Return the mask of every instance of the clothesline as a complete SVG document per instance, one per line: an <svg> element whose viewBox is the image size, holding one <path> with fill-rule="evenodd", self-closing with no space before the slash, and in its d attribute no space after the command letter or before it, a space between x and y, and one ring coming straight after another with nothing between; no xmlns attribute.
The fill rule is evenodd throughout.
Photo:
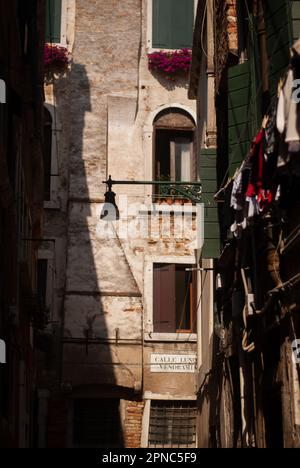
<svg viewBox="0 0 300 468"><path fill-rule="evenodd" d="M279 31L270 56L271 61L277 51L277 47L282 37L283 28L282 27ZM229 184L230 184L233 178L234 177L231 177L226 181L229 172L229 168L231 161L230 161L228 165L228 168L220 185L221 189L218 191L222 191L222 187L223 189L226 182L226 189ZM245 135L247 129L246 125L237 143L237 149ZM262 89L262 81L258 86L255 98L256 101L258 99ZM250 23L252 22L252 19L249 11L246 2L245 2L248 14L248 18ZM266 115L268 113L270 109L271 103L266 111ZM236 149L234 153L231 157L231 160L233 160L235 155Z"/></svg>
<svg viewBox="0 0 300 468"><path fill-rule="evenodd" d="M231 231L235 237L240 237L253 218L269 211L270 207L281 199L282 189L280 175L288 174L296 157L300 163L300 121L297 101L294 96L295 80L300 74L300 39L292 48L291 63L284 78L279 81L277 96L272 101L262 121L260 129L251 144L247 155L235 173L215 196L215 201L220 201L220 196L226 197L226 191L231 189L230 206L234 213L234 219L231 225Z"/></svg>

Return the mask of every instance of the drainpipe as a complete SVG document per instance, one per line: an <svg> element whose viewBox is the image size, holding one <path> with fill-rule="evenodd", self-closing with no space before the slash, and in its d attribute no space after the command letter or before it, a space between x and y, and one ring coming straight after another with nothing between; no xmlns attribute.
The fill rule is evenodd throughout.
<svg viewBox="0 0 300 468"><path fill-rule="evenodd" d="M197 313L197 367L198 375L203 364L202 345L202 308L203 286L203 281L202 272L198 270L197 275L197 285L201 285L198 289L197 300L197 304L199 304L199 306L196 313Z"/></svg>

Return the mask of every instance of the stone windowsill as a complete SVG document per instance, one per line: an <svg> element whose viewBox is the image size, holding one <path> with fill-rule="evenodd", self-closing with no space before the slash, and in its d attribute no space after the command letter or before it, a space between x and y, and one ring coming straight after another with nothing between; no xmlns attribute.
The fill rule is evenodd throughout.
<svg viewBox="0 0 300 468"><path fill-rule="evenodd" d="M144 335L144 340L148 342L161 342L192 343L196 343L197 341L197 334L191 333L153 333L145 332Z"/></svg>

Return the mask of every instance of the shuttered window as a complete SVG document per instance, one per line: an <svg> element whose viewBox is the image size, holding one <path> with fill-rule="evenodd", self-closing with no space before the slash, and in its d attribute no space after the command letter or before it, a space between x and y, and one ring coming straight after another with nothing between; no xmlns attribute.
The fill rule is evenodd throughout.
<svg viewBox="0 0 300 468"><path fill-rule="evenodd" d="M251 142L255 135L255 130L256 124L254 124L255 117L252 103L253 93L251 83L250 62L245 63L229 68L228 73L228 125L229 137L228 142L229 148L229 173L231 177L244 159L248 152Z"/></svg>
<svg viewBox="0 0 300 468"><path fill-rule="evenodd" d="M250 58L249 62L229 68L228 75L228 101L229 143L229 170L231 177L246 155L252 140L258 130L262 118L260 106L261 96L261 82L259 74L260 67L259 58L259 51L257 35L257 25L254 17L252 15L251 20L253 24L254 31L250 40L251 46L249 53ZM267 49L269 61L269 85L271 97L276 95L279 80L283 75L290 62L290 47L295 39L300 28L300 1L290 2L286 0L265 0L264 9L267 38Z"/></svg>
<svg viewBox="0 0 300 468"><path fill-rule="evenodd" d="M290 61L290 54L289 49L292 41L290 7L291 9L290 3L299 3L286 0L266 0L264 7L265 9L267 40L267 47L269 60L270 92L272 96L276 94L278 83L278 81L283 74Z"/></svg>
<svg viewBox="0 0 300 468"><path fill-rule="evenodd" d="M196 311L197 307L196 300L196 273L185 271L191 268L191 265L159 264L154 264L153 295L153 310L154 332L161 333L192 332L196 332Z"/></svg>
<svg viewBox="0 0 300 468"><path fill-rule="evenodd" d="M46 42L53 43L61 43L61 26L62 4L62 0L46 0Z"/></svg>
<svg viewBox="0 0 300 468"><path fill-rule="evenodd" d="M122 430L120 420L120 400L116 399L78 399L74 400L73 415L73 445L77 447L105 448L122 447Z"/></svg>
<svg viewBox="0 0 300 468"><path fill-rule="evenodd" d="M153 33L152 42L152 47L156 48L171 49L192 48L194 15L194 0L153 0L153 22L152 29Z"/></svg>
<svg viewBox="0 0 300 468"><path fill-rule="evenodd" d="M194 448L196 445L196 426L197 410L195 402L175 401L152 401L151 405L148 444L149 448Z"/></svg>
<svg viewBox="0 0 300 468"><path fill-rule="evenodd" d="M204 228L204 244L201 258L208 259L218 258L220 254L220 231L218 213L218 208L217 204L214 200L214 196L217 190L217 150L205 149L201 151L200 160L200 175L202 183L202 200L205 208L204 213L205 217Z"/></svg>

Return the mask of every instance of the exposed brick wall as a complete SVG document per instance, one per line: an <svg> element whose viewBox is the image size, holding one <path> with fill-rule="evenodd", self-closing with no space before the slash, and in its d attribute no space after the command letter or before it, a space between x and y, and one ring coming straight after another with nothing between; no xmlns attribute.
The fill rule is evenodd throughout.
<svg viewBox="0 0 300 468"><path fill-rule="evenodd" d="M126 413L124 429L124 444L126 448L140 448L141 444L142 422L144 406L144 402L136 401L128 401L126 407Z"/></svg>
<svg viewBox="0 0 300 468"><path fill-rule="evenodd" d="M238 37L237 16L237 9L236 0L227 0L226 5L227 3L227 14L228 30L227 28L228 36L229 48L230 52L234 53L236 54L238 50Z"/></svg>
<svg viewBox="0 0 300 468"><path fill-rule="evenodd" d="M222 75L228 60L229 53L237 54L238 48L238 39L237 16L237 5L236 0L216 0L215 8L216 26L216 36L215 40L216 46L215 63L216 85L216 90L218 91Z"/></svg>

